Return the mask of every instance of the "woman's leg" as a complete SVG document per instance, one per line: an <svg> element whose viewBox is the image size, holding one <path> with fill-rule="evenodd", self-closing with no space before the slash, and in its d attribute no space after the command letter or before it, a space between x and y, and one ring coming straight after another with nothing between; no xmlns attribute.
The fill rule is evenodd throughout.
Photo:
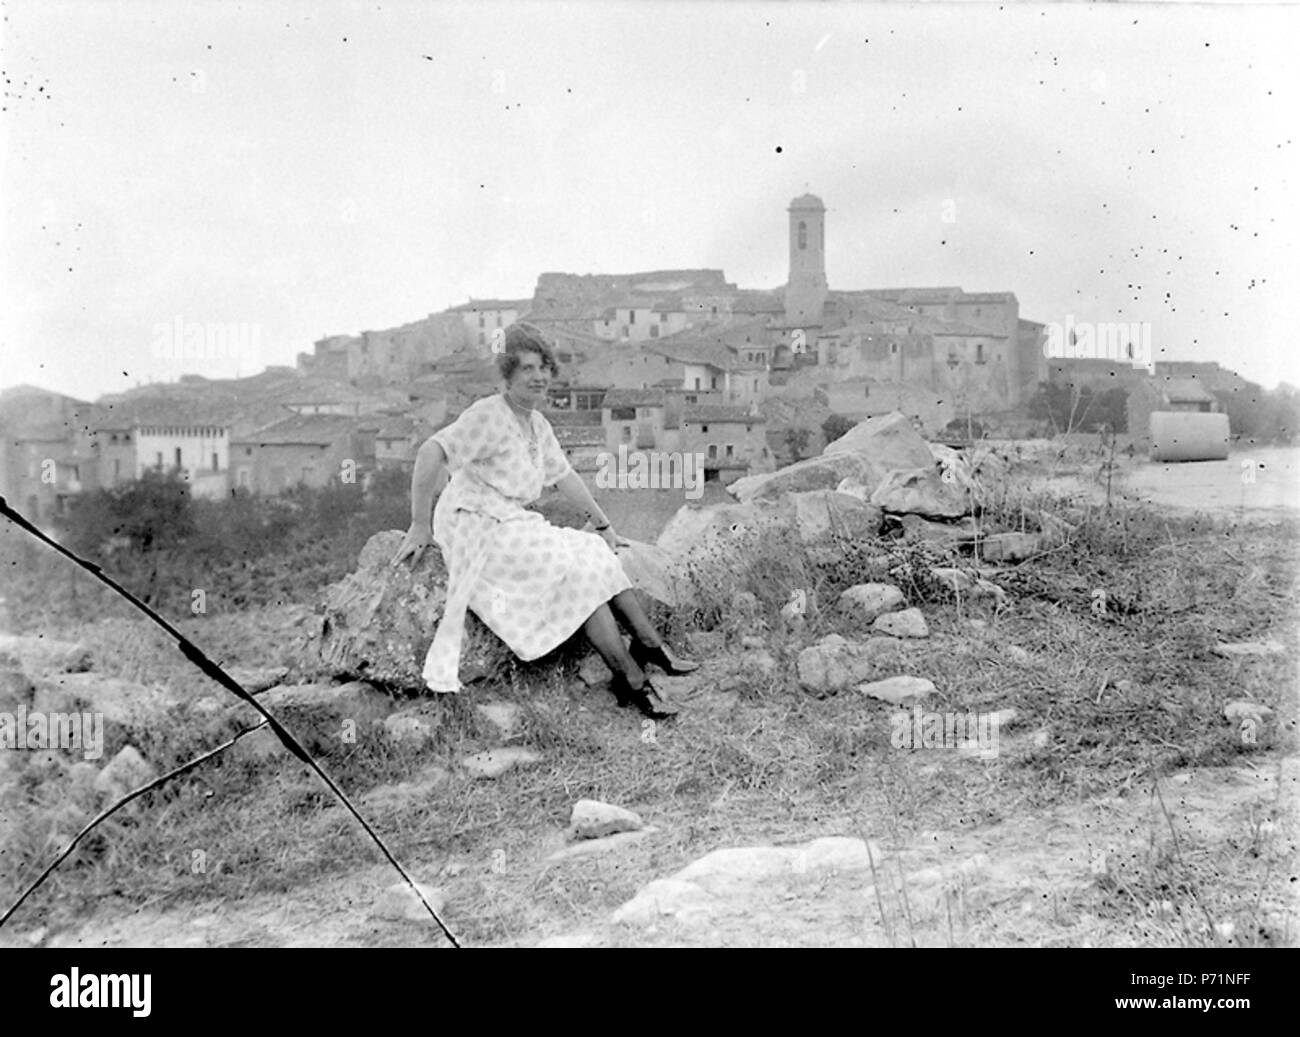
<svg viewBox="0 0 1300 1037"><path fill-rule="evenodd" d="M609 600L609 606L615 616L622 624L624 629L638 641L649 647L655 647L662 644L662 639L649 620L635 595L634 591L630 588L617 594Z"/></svg>
<svg viewBox="0 0 1300 1037"><path fill-rule="evenodd" d="M635 690L641 688L645 680L645 674L629 654L609 603L599 606L585 622L583 627L584 633L612 672L623 677L629 687Z"/></svg>
<svg viewBox="0 0 1300 1037"><path fill-rule="evenodd" d="M610 685L620 705L635 705L644 716L658 720L667 720L676 715L677 709L664 702L652 685L643 668L625 646L609 603L604 603L596 609L584 624L584 632L614 674Z"/></svg>
<svg viewBox="0 0 1300 1037"><path fill-rule="evenodd" d="M609 603L614 614L622 619L624 626L635 639L630 653L634 661L643 668L651 661L666 672L672 674L686 674L698 669L698 663L676 656L653 626L632 589L627 589L614 596Z"/></svg>

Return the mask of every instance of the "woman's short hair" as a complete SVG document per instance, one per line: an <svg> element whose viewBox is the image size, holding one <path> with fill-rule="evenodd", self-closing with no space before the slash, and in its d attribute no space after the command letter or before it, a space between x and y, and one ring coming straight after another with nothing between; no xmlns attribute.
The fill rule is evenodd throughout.
<svg viewBox="0 0 1300 1037"><path fill-rule="evenodd" d="M529 352L538 354L541 358L542 366L550 371L553 377L558 377L559 368L553 352L540 329L534 325L524 322L512 323L505 331L503 351L497 357L498 368L503 378L509 381L519 367L521 354Z"/></svg>

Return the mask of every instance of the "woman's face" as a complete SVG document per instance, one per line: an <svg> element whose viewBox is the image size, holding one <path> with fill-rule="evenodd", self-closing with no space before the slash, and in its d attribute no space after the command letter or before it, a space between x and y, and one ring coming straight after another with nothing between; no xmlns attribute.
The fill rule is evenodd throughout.
<svg viewBox="0 0 1300 1037"><path fill-rule="evenodd" d="M551 377L550 371L543 366L542 356L530 351L525 351L518 354L519 364L510 379L508 385L511 395L518 401L526 405L540 407L545 404Z"/></svg>

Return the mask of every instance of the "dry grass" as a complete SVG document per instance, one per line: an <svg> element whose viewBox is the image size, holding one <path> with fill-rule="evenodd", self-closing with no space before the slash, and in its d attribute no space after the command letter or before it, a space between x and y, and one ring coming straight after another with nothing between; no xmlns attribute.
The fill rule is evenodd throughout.
<svg viewBox="0 0 1300 1037"><path fill-rule="evenodd" d="M1111 796L1144 795L1178 769L1245 763L1294 748L1296 530L1288 525L1265 536L1221 521L1170 519L1148 511L1082 511L1054 501L1003 496L985 504L984 521L1008 528L1048 510L1076 524L1072 542L1001 576L1016 605L1007 612L956 598L924 577L936 550L897 542L841 543L833 559L815 558L782 534L753 535L740 562L702 562L695 572L701 607L674 617L672 634L711 628L738 635L755 624L735 615L737 593L753 594L779 668L732 698L705 690L676 725L645 741L638 717L616 709L602 689L580 690L570 672L521 667L516 683L475 693L519 702L525 712L522 742L542 753L543 763L490 782L474 781L455 769L456 758L494 743L470 696L435 699L436 738L421 752L399 749L374 736L327 753L322 764L351 795L397 783L436 763L450 776L426 796L374 805L365 811L396 853L423 878L457 882L456 911L465 943L502 942L592 925L649 880L722 845L786 843L829 834L869 835L900 847L922 831L970 829ZM284 755L261 763L224 758L149 796L101 828L24 911L54 928L73 924L91 905L128 909L284 892L379 866L377 852L306 770ZM1051 894L1055 917L1097 916L1101 943L1213 944L1227 939L1212 926L1234 919L1237 942L1277 943L1282 937L1263 922L1284 891L1287 870L1258 833L1267 818L1254 818L1254 845L1197 842L1175 802L1152 816L1146 856L1117 863L1085 889ZM793 679L796 652L828 631L848 632L831 606L844 587L880 576L882 554L892 577L925 612L934 636L904 648L902 671L929 677L940 689L933 710L1017 709L1014 746L989 763L934 758L891 749L887 709L850 693L814 700ZM300 610L271 608L252 614L189 620L185 632L223 665L297 665ZM192 691L206 683L165 640L141 622L113 619L64 631L90 643L104 672ZM639 812L663 832L617 857L545 862L576 798L614 801ZM20 836L0 861L0 899L49 859L71 824L34 778L22 786ZM231 721L182 708L166 725L131 736L158 768L174 766L229 736ZM1253 698L1279 713L1257 745L1243 745L1221 711L1234 698ZM1215 641L1266 637L1286 642L1285 656L1231 662L1211 653ZM895 874L880 899L894 942L909 940L905 883ZM940 942L969 943L1005 938L963 907ZM784 627L778 611L797 587L819 605L800 632ZM1103 587L1114 607L1098 615L1092 591ZM1011 658L1012 644L1030 652L1028 662ZM204 872L191 868L198 850L207 854ZM1028 736L1049 732L1041 747Z"/></svg>

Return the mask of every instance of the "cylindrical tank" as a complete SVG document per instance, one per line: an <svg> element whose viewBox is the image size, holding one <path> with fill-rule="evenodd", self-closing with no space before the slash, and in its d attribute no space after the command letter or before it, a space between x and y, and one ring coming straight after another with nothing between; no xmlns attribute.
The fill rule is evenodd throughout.
<svg viewBox="0 0 1300 1037"><path fill-rule="evenodd" d="M1151 461L1188 461L1223 460L1228 458L1230 433L1228 416L1223 413L1154 411L1150 415Z"/></svg>

